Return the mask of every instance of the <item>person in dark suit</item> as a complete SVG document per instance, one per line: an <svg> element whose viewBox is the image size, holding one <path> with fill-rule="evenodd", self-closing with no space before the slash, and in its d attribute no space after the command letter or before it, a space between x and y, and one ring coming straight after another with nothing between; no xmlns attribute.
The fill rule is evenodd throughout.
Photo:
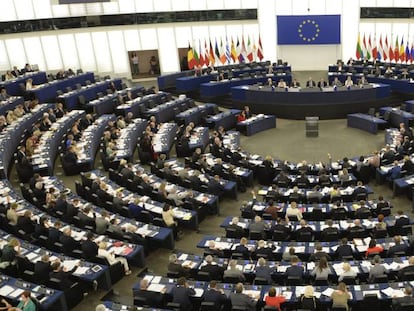
<svg viewBox="0 0 414 311"><path fill-rule="evenodd" d="M329 218L326 222L327 227L322 230L321 234L321 238L322 240L326 240L328 237L336 235L339 236L339 232L338 228L334 227L333 226L333 221L330 219Z"/></svg>
<svg viewBox="0 0 414 311"><path fill-rule="evenodd" d="M68 271L65 269L60 261L55 261L51 264L52 272L50 272L49 277L52 278L59 280L60 284L60 289L63 291L69 291L75 282L70 279L72 275L80 265L79 261L75 266L74 266L72 270Z"/></svg>
<svg viewBox="0 0 414 311"><path fill-rule="evenodd" d="M179 262L176 254L171 254L169 257L169 263L167 267L169 272L175 272L179 273L180 277L184 277L188 276L190 271L190 267L183 266L180 262L179 264Z"/></svg>
<svg viewBox="0 0 414 311"><path fill-rule="evenodd" d="M209 284L209 288L203 293L203 297L202 297L204 302L209 302L214 303L215 307L215 310L219 311L229 302L226 295L225 295L223 290L221 290L217 289L217 283L215 280L211 280Z"/></svg>
<svg viewBox="0 0 414 311"><path fill-rule="evenodd" d="M210 177L207 185L208 189L207 192L211 194L213 194L219 196L224 192L224 186L220 183L220 179L219 175L214 175L214 177L212 178Z"/></svg>
<svg viewBox="0 0 414 311"><path fill-rule="evenodd" d="M291 259L290 264L291 262L291 266L286 269L285 276L286 280L289 277L299 277L301 280L303 277L304 268L301 266L299 266L299 259L297 256L293 256Z"/></svg>
<svg viewBox="0 0 414 311"><path fill-rule="evenodd" d="M339 260L342 260L343 257L349 256L353 256L353 252L352 248L348 243L348 239L346 238L342 238L340 244L335 251L335 258Z"/></svg>
<svg viewBox="0 0 414 311"><path fill-rule="evenodd" d="M397 235L395 236L394 236L393 240L395 244L395 245L389 248L387 253L387 257L393 257L395 253L400 252L406 252L406 251L408 247L404 242L402 243L401 243L402 241L401 236Z"/></svg>
<svg viewBox="0 0 414 311"><path fill-rule="evenodd" d="M31 219L32 215L32 213L30 210L26 210L23 215L18 217L17 225L18 229L22 230L28 235L30 235L34 233L35 229L35 224L33 220Z"/></svg>
<svg viewBox="0 0 414 311"><path fill-rule="evenodd" d="M323 257L325 257L328 261L331 260L331 257L324 251L322 246L320 243L316 243L315 248L315 253L311 254L309 261L313 261L314 262L318 261Z"/></svg>
<svg viewBox="0 0 414 311"><path fill-rule="evenodd" d="M218 280L218 281L222 280L223 275L224 271L224 268L213 261L213 257L211 255L207 255L205 258L205 260L206 264L200 268L200 272L201 271L209 273L211 280Z"/></svg>
<svg viewBox="0 0 414 311"><path fill-rule="evenodd" d="M268 247L267 248L266 243L264 240L260 240L259 239L258 244L254 252L253 253L253 258L260 259L258 258L262 257L268 260L272 260L273 258L273 249L272 247Z"/></svg>
<svg viewBox="0 0 414 311"><path fill-rule="evenodd" d="M311 88L316 87L316 82L311 78L313 77L309 77L308 81L306 82L306 86L307 88Z"/></svg>
<svg viewBox="0 0 414 311"><path fill-rule="evenodd" d="M401 168L397 160L395 160L394 163L394 165L388 173L388 176L385 178L390 181L394 181L396 179L400 178L401 174Z"/></svg>
<svg viewBox="0 0 414 311"><path fill-rule="evenodd" d="M314 230L309 226L307 224L306 220L302 219L300 222L300 228L296 230L296 236L297 238L301 236L301 235L305 233L309 233L311 234L311 238L313 241L314 234Z"/></svg>
<svg viewBox="0 0 414 311"><path fill-rule="evenodd" d="M117 191L114 197L113 198L112 203L113 208L116 213L120 213L122 211L123 207L128 205L128 203L127 202L123 200L123 195L122 191Z"/></svg>
<svg viewBox="0 0 414 311"><path fill-rule="evenodd" d="M365 228L361 223L360 219L355 219L353 223L353 225L350 225L347 230L348 232L347 236L350 237L348 236L354 237L355 233L356 235L357 233L358 237L364 237L368 236L368 234Z"/></svg>
<svg viewBox="0 0 414 311"><path fill-rule="evenodd" d="M215 137L214 140L214 141L210 148L210 152L212 153L214 157L219 158L221 157L222 153L222 148L223 150L222 143L219 137Z"/></svg>
<svg viewBox="0 0 414 311"><path fill-rule="evenodd" d="M398 274L398 278L399 280L403 280L405 273L414 273L414 256L410 256L408 260L409 265L399 270Z"/></svg>
<svg viewBox="0 0 414 311"><path fill-rule="evenodd" d="M195 290L192 288L190 288L185 278L184 277L180 277L177 281L177 285L173 288L171 292L172 296L172 302L175 303L179 303L182 311L191 311L192 309L192 304L190 298L190 297L195 295Z"/></svg>
<svg viewBox="0 0 414 311"><path fill-rule="evenodd" d="M134 178L133 166L132 163L128 163L126 166L121 169L120 173L122 176L122 180L125 181L129 180L133 180Z"/></svg>
<svg viewBox="0 0 414 311"><path fill-rule="evenodd" d="M381 194L378 198L378 202L376 203L376 207L374 211L376 215L383 214L384 214L382 210L383 208L388 209L390 206L389 202L385 201L383 196Z"/></svg>
<svg viewBox="0 0 414 311"><path fill-rule="evenodd" d="M401 228L402 226L409 225L410 223L410 221L408 217L404 214L402 210L398 210L395 218L395 222L394 227L397 228Z"/></svg>
<svg viewBox="0 0 414 311"><path fill-rule="evenodd" d="M157 292L152 291L148 290L149 283L147 279L142 279L140 282L140 287L138 290L134 291L134 296L143 298L146 302L143 304L150 306L154 308L162 308L164 304L164 296ZM161 290L161 294L165 294L166 290L166 286Z"/></svg>
<svg viewBox="0 0 414 311"><path fill-rule="evenodd" d="M63 158L63 160L68 171L76 171L77 167L78 156L77 155L73 146L70 146L65 154Z"/></svg>
<svg viewBox="0 0 414 311"><path fill-rule="evenodd" d="M317 85L319 89L320 88L324 88L328 86L327 82L322 78L321 77Z"/></svg>
<svg viewBox="0 0 414 311"><path fill-rule="evenodd" d="M49 254L44 254L41 256L41 260L37 261L34 266L34 275L37 283L40 284L45 284L49 280L49 276L52 271L53 271L51 266Z"/></svg>
<svg viewBox="0 0 414 311"><path fill-rule="evenodd" d="M372 216L371 210L365 205L365 201L361 200L359 205L361 206L355 211L355 217L357 218L364 219L368 218Z"/></svg>
<svg viewBox="0 0 414 311"><path fill-rule="evenodd" d="M245 259L249 259L251 258L251 254L248 248L247 249L247 245L248 241L247 238L243 237L240 240L240 244L235 247L234 252L237 253L241 253Z"/></svg>
<svg viewBox="0 0 414 311"><path fill-rule="evenodd" d="M60 221L56 221L53 226L49 228L48 239L48 241L49 245L53 245L55 242L59 242L60 241L60 237L62 234L63 233L59 230L62 226L61 222Z"/></svg>
<svg viewBox="0 0 414 311"><path fill-rule="evenodd" d="M262 238L266 238L266 235L265 230L269 228L269 224L265 223L262 219L261 217L256 215L253 222L250 224L249 229L250 232L258 232L261 234Z"/></svg>
<svg viewBox="0 0 414 311"><path fill-rule="evenodd" d="M279 232L283 232L284 236L287 237L283 240L289 240L290 236L292 232L291 228L288 226L287 225L284 219L280 217L278 217L275 224L274 225L271 230L272 230L272 232L278 231Z"/></svg>
<svg viewBox="0 0 414 311"><path fill-rule="evenodd" d="M63 231L63 234L61 235L59 240L62 245L64 253L70 253L75 249L79 249L80 247L80 243L76 241L72 236L71 238L71 231L70 227L66 227Z"/></svg>
<svg viewBox="0 0 414 311"><path fill-rule="evenodd" d="M93 240L94 236L92 232L88 232L86 237L88 238L86 240L82 242L81 246L82 254L83 252L83 257L88 260L92 260L98 255L98 251L99 247L98 246Z"/></svg>
<svg viewBox="0 0 414 311"><path fill-rule="evenodd" d="M214 240L209 240L208 243L208 247L205 251L204 253L215 257L224 257L224 254L222 250L218 248L217 248Z"/></svg>
<svg viewBox="0 0 414 311"><path fill-rule="evenodd" d="M35 228L34 237L38 238L41 236L48 237L49 231L49 224L48 226L49 219L48 217L44 215L45 216L41 216L39 220L39 223L35 225Z"/></svg>
<svg viewBox="0 0 414 311"><path fill-rule="evenodd" d="M359 194L367 194L368 192L366 188L364 186L362 182L363 181L358 181L357 183L357 187L355 187L355 188L352 195L355 201L355 199L357 199Z"/></svg>
<svg viewBox="0 0 414 311"><path fill-rule="evenodd" d="M392 301L392 306L394 311L400 311L401 309L402 304L409 304L414 305L414 303L413 290L411 286L406 286L404 289L404 296L399 298L393 298Z"/></svg>
<svg viewBox="0 0 414 311"><path fill-rule="evenodd" d="M234 307L238 307L245 308L246 311L255 311L256 309L256 305L257 299L260 297L251 297L243 293L244 288L242 283L237 283L235 287L235 291L234 293L230 293L229 297L231 301L231 305Z"/></svg>
<svg viewBox="0 0 414 311"><path fill-rule="evenodd" d="M268 284L270 284L272 283L272 279L271 274L272 276L273 271L267 264L265 259L261 257L258 260L256 268L255 267L256 273L256 278L262 278L266 280L267 280Z"/></svg>

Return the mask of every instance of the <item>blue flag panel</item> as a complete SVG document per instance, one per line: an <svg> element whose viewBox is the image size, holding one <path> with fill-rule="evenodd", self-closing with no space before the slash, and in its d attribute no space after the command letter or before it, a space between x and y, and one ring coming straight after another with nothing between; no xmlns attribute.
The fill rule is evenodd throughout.
<svg viewBox="0 0 414 311"><path fill-rule="evenodd" d="M297 45L320 44L341 44L340 27L340 15L302 15L300 16L277 16L277 39L279 45Z"/></svg>

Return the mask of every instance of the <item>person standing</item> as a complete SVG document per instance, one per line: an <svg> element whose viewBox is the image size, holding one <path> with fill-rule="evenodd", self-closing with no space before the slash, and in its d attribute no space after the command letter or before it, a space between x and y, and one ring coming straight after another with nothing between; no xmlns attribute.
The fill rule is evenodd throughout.
<svg viewBox="0 0 414 311"><path fill-rule="evenodd" d="M135 51L131 56L132 70L132 75L134 76L139 74L139 60L138 56Z"/></svg>

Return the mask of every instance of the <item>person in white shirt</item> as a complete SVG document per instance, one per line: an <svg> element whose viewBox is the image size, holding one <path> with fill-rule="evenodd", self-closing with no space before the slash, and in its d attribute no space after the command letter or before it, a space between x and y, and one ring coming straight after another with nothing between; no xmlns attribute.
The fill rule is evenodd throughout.
<svg viewBox="0 0 414 311"><path fill-rule="evenodd" d="M286 217L288 220L290 216L296 216L298 221L300 221L303 217L301 211L298 209L297 204L298 203L294 202L295 201L291 202L289 206L286 210Z"/></svg>
<svg viewBox="0 0 414 311"><path fill-rule="evenodd" d="M287 88L287 86L286 82L282 79L280 79L277 86L279 88Z"/></svg>
<svg viewBox="0 0 414 311"><path fill-rule="evenodd" d="M115 255L111 252L105 249L108 247L106 242L103 241L99 243L98 256L104 257L108 262L111 265L115 264L119 262L123 265L125 272L126 276L131 274L131 269L130 271L129 266L126 258L122 257L115 257Z"/></svg>
<svg viewBox="0 0 414 311"><path fill-rule="evenodd" d="M352 82L351 76L348 76L345 82L345 87L351 87L353 84L353 80Z"/></svg>
<svg viewBox="0 0 414 311"><path fill-rule="evenodd" d="M344 262L342 266L342 268L343 272L338 276L338 281L340 282L346 277L350 277L354 278L358 275L357 274L353 269L352 271L350 264L348 262Z"/></svg>

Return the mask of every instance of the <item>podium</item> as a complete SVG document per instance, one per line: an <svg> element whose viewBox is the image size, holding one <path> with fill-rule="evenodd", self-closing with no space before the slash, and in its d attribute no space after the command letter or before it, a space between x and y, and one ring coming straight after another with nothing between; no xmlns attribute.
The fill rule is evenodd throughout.
<svg viewBox="0 0 414 311"><path fill-rule="evenodd" d="M306 137L318 137L319 127L319 117L305 117L306 125Z"/></svg>

